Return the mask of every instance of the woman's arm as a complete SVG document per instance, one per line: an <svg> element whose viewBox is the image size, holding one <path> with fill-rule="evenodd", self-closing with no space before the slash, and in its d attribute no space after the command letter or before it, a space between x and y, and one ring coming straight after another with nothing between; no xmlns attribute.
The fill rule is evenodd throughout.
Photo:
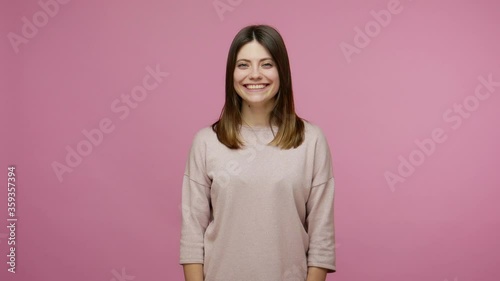
<svg viewBox="0 0 500 281"><path fill-rule="evenodd" d="M185 264L183 265L185 281L204 281L203 264L199 263L195 263L193 264Z"/></svg>
<svg viewBox="0 0 500 281"><path fill-rule="evenodd" d="M326 279L327 273L327 269L323 268L310 266L311 267L308 267L307 281L325 281Z"/></svg>

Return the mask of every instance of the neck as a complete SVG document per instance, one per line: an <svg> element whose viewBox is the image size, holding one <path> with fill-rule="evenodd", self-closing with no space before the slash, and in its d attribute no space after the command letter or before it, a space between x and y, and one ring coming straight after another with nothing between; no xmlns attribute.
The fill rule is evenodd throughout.
<svg viewBox="0 0 500 281"><path fill-rule="evenodd" d="M269 120L270 114L272 110L272 104L268 104L267 106L261 106L249 105L243 102L242 107L242 121L248 125L253 126L269 126Z"/></svg>

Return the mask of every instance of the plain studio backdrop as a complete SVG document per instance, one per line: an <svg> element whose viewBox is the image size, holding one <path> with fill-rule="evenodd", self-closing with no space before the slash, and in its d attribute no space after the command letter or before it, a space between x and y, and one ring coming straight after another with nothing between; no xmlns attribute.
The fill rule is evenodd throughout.
<svg viewBox="0 0 500 281"><path fill-rule="evenodd" d="M297 114L322 127L329 141L336 183L335 220L337 243L337 273L329 274L327 280L500 281L500 224L498 199L500 195L500 53L500 1L445 1L403 0L349 1L207 0L167 1L153 0L133 1L1 0L1 13L1 96L0 181L4 187L0 193L0 231L1 281L34 281L155 281L182 280L182 267L178 264L181 217L181 185L188 152L195 132L217 120L224 101L225 64L230 43L239 29L250 24L270 24L283 35L290 57ZM15 178L16 192L8 192L8 178ZM8 211L9 198L15 198L15 210ZM15 227L9 227L10 211L14 211ZM15 166L15 174L7 174L10 166Z"/></svg>

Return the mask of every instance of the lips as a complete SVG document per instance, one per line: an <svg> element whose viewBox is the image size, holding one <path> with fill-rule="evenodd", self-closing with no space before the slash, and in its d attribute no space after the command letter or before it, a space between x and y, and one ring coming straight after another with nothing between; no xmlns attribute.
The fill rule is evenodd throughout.
<svg viewBox="0 0 500 281"><path fill-rule="evenodd" d="M245 84L244 87L251 90L260 90L265 88L270 84Z"/></svg>

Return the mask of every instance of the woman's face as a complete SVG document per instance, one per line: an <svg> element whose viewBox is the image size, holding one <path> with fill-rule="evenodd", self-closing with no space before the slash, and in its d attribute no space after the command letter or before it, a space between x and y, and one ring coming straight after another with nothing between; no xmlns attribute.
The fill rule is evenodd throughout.
<svg viewBox="0 0 500 281"><path fill-rule="evenodd" d="M239 51L237 55L234 73L234 87L239 96L243 99L243 102L251 106L272 106L274 97L278 91L280 84L278 71L276 65L268 51L260 44L255 40L244 45Z"/></svg>

